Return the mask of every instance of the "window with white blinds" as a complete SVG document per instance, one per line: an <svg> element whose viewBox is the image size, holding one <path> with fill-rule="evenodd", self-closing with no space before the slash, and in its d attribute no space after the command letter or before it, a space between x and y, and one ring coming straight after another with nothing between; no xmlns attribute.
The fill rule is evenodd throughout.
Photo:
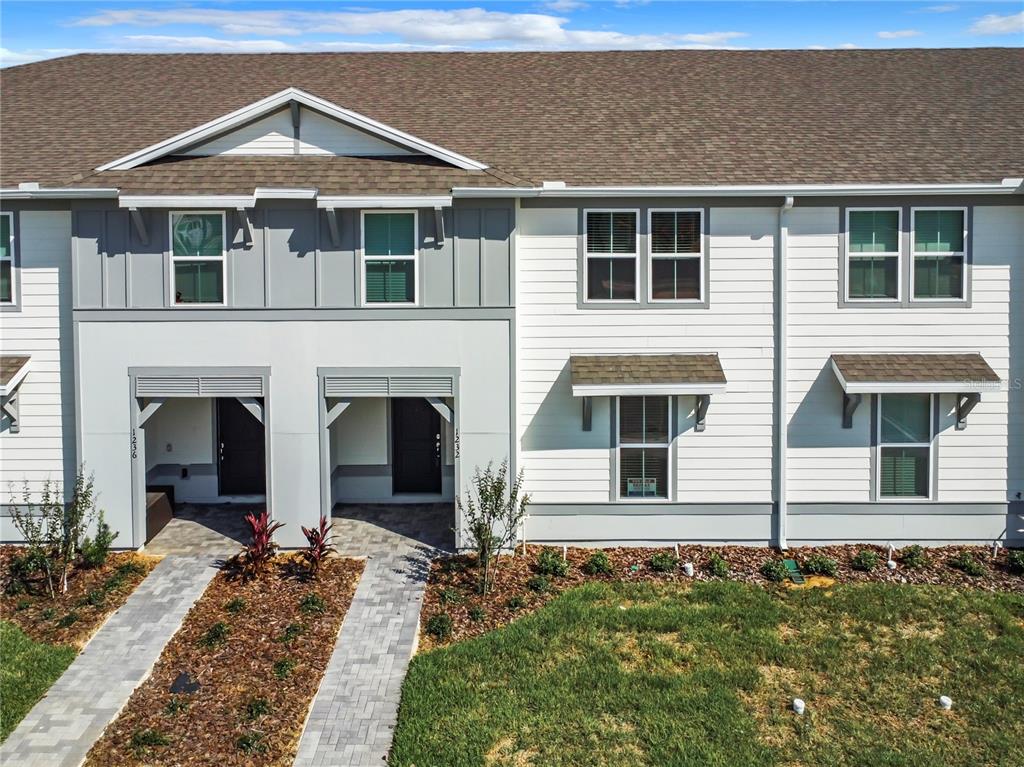
<svg viewBox="0 0 1024 767"><path fill-rule="evenodd" d="M897 208L880 209L847 209L846 244L847 259L846 272L847 300L884 300L897 301L900 297L901 223L901 210Z"/></svg>
<svg viewBox="0 0 1024 767"><path fill-rule="evenodd" d="M666 396L618 397L618 494L620 500L649 499L667 499L669 495L669 456L671 412L671 399Z"/></svg>
<svg viewBox="0 0 1024 767"><path fill-rule="evenodd" d="M607 301L637 301L638 249L638 210L588 210L584 212L585 224L585 300L592 302Z"/></svg>
<svg viewBox="0 0 1024 767"><path fill-rule="evenodd" d="M650 300L654 302L669 301L700 301L703 297L703 242L703 210L656 210L649 211Z"/></svg>
<svg viewBox="0 0 1024 767"><path fill-rule="evenodd" d="M965 298L966 228L966 209L962 208L947 209L913 209L912 214L912 296L914 300L961 300Z"/></svg>
<svg viewBox="0 0 1024 767"><path fill-rule="evenodd" d="M926 394L879 394L878 413L878 442L879 446L878 493L880 499L928 499L931 495L931 455L933 439L932 395Z"/></svg>

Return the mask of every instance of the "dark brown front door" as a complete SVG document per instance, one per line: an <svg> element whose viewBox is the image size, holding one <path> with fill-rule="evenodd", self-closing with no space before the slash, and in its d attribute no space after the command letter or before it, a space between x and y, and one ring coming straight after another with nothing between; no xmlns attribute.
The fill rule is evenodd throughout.
<svg viewBox="0 0 1024 767"><path fill-rule="evenodd" d="M439 494L441 490L441 475L440 414L423 398L394 398L392 402L393 493L422 493Z"/></svg>
<svg viewBox="0 0 1024 767"><path fill-rule="evenodd" d="M217 398L219 494L224 495L260 495L265 493L265 451L264 426L234 398Z"/></svg>

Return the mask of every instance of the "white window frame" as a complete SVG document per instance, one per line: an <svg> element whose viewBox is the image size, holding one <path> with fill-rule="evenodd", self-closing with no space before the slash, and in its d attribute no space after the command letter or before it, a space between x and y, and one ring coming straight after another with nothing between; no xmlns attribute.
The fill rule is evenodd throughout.
<svg viewBox="0 0 1024 767"><path fill-rule="evenodd" d="M6 261L10 261L10 277L11 297L9 301L0 300L0 305L9 307L18 305L18 294L17 263L15 248L16 239L15 234L15 217L13 212L9 211L2 211L0 217L9 218L9 232L8 255L0 260Z"/></svg>
<svg viewBox="0 0 1024 767"><path fill-rule="evenodd" d="M883 303L900 304L903 299L902 287L903 283L903 264L904 260L903 247L904 242L903 211L902 207L892 207L872 206L868 207L847 207L845 214L845 259L844 267L845 273L844 288L845 294L844 298L847 303ZM855 212L891 212L896 211L898 215L898 250L893 252L852 253L850 247L850 213ZM897 261L897 294L896 298L874 297L862 297L850 298L850 263L851 257L883 257L890 258L895 257Z"/></svg>
<svg viewBox="0 0 1024 767"><path fill-rule="evenodd" d="M583 210L583 267L582 302L588 304L610 304L614 305L629 304L639 304L641 299L640 274L640 208L588 208ZM589 269L589 257L600 258L624 258L632 257L634 261L635 278L635 294L633 299L588 299ZM590 213L632 213L635 218L635 238L633 253L590 253L588 239L588 217ZM611 236L615 233L613 225Z"/></svg>
<svg viewBox="0 0 1024 767"><path fill-rule="evenodd" d="M168 247L170 255L169 269L170 273L168 281L169 287L169 305L174 308L198 308L222 306L226 306L228 302L227 255L227 222L226 211L204 210L173 210L168 213ZM221 219L222 243L221 256L174 256L174 217L187 215L219 215ZM211 261L221 260L222 266L222 300L218 302L199 302L179 303L175 300L176 286L175 262Z"/></svg>
<svg viewBox="0 0 1024 767"><path fill-rule="evenodd" d="M968 299L967 266L968 230L968 208L964 206L921 206L911 208L910 249L910 272L909 301L917 303L939 303L943 302L966 303ZM916 248L916 211L958 211L962 212L963 240L963 251L929 251L921 253L921 257L962 257L961 275L962 297L943 297L921 298L915 297L915 287L914 282L917 253Z"/></svg>
<svg viewBox="0 0 1024 767"><path fill-rule="evenodd" d="M657 395L638 394L627 396L632 397L636 396L666 398L668 402L667 419L667 441L663 443L630 443L624 446L621 441L621 395L615 397L616 439L616 468L614 480L614 498L615 502L642 503L663 503L672 502L674 495L675 476L676 468L672 460L673 427L674 403L675 397L671 395ZM621 495L622 448L631 449L645 448L654 449L666 449L666 478L667 484L665 497L634 497Z"/></svg>
<svg viewBox="0 0 1024 767"><path fill-rule="evenodd" d="M648 288L647 298L649 303L682 304L702 304L705 299L704 293L706 264L704 218L704 208L649 208L647 219L647 248L648 262L647 266ZM652 223L654 213L660 212L677 213L699 213L699 237L700 249L698 253L654 253L653 248ZM653 294L653 261L660 260L697 259L699 263L699 278L698 282L699 294L697 298L672 299L654 299Z"/></svg>
<svg viewBox="0 0 1024 767"><path fill-rule="evenodd" d="M935 422L934 414L935 410L935 394L928 394L928 411L929 439L927 443L897 443L883 442L882 435L882 399L887 394L881 393L876 395L878 399L876 408L877 450L875 472L876 499L880 502L893 503L909 503L934 500L934 490L936 477L932 475L935 470L934 463ZM924 496L883 496L881 486L882 449L886 447L928 447L927 465L928 469L928 494Z"/></svg>
<svg viewBox="0 0 1024 767"><path fill-rule="evenodd" d="M361 306L368 308L395 308L420 306L420 262L419 231L419 211L415 209L381 209L379 210L362 210L360 218L360 267L361 289ZM366 295L366 265L368 261L398 261L409 260L414 262L414 302L368 302ZM365 249L365 236L366 228L365 224L367 216L387 214L412 214L414 226L413 245L413 253L409 255L367 256Z"/></svg>

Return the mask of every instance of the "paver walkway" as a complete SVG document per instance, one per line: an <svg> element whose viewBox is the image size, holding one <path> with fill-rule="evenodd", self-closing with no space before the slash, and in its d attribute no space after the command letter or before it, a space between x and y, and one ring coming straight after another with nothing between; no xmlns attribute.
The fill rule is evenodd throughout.
<svg viewBox="0 0 1024 767"><path fill-rule="evenodd" d="M129 597L125 604L109 618L43 698L34 707L0 748L0 765L23 767L77 767L108 724L119 712L137 686L145 679L166 644L179 627L184 617L216 572L209 557L169 557L158 564Z"/></svg>
<svg viewBox="0 0 1024 767"><path fill-rule="evenodd" d="M350 556L367 555L367 563L344 622L299 744L296 767L359 767L365 765L384 766L391 743L399 706L401 686L417 640L418 621L430 559L441 549L451 549L450 530L454 516L451 504L408 507L347 507L335 512L334 520L340 553Z"/></svg>

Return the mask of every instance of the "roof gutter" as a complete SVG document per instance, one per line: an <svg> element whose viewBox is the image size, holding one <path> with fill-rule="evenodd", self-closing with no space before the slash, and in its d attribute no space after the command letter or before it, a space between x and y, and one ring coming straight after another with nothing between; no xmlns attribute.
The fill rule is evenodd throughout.
<svg viewBox="0 0 1024 767"><path fill-rule="evenodd" d="M39 200L62 199L107 198L117 198L119 190L115 188L41 188L36 186L22 185L16 188L0 189L0 199L9 200Z"/></svg>
<svg viewBox="0 0 1024 767"><path fill-rule="evenodd" d="M569 186L561 182L545 182L542 186L493 188L455 187L452 191L452 197L492 198L497 197L542 197L553 198L623 196L644 197L677 196L757 197L824 196L934 195L1013 194L1024 194L1024 178L1007 178L997 183L913 184L805 184L783 185L715 185L691 186Z"/></svg>

